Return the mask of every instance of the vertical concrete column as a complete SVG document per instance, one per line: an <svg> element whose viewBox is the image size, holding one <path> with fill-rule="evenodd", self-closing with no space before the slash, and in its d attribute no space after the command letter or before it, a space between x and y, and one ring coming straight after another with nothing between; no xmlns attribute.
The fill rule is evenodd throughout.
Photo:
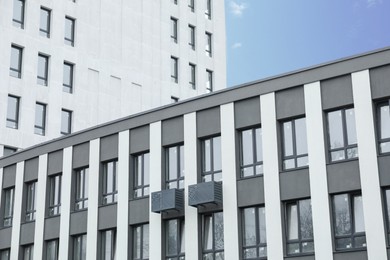
<svg viewBox="0 0 390 260"><path fill-rule="evenodd" d="M372 102L369 73L368 69L357 73L352 73L352 82L353 96L355 107L355 113L356 127L359 155L359 164L361 184L365 225L368 256L369 259L387 259L386 242L383 219L382 200L379 175L375 134L374 121L372 110Z"/></svg>
<svg viewBox="0 0 390 260"><path fill-rule="evenodd" d="M24 181L23 183L24 177L24 161L17 163L16 168L16 173L14 193L14 204L12 224L12 231L11 246L10 259L19 259L19 248L20 234L21 222L22 200L23 187Z"/></svg>
<svg viewBox="0 0 390 260"><path fill-rule="evenodd" d="M161 174L161 134L161 121L159 121L154 123L150 124L150 184L149 209L150 213L149 222L150 228L149 237L150 249L149 256L151 260L157 260L162 258L161 253L162 252L161 247L161 235L161 228L162 226L161 215L156 213L151 212L152 201L151 200L152 198L151 193L158 191L161 191L161 183L162 179Z"/></svg>
<svg viewBox="0 0 390 260"><path fill-rule="evenodd" d="M232 259L239 259L238 223L237 202L237 189L236 166L235 132L234 119L234 102L221 106L221 149L222 153L223 191L223 207L224 229L224 245L225 255Z"/></svg>
<svg viewBox="0 0 390 260"><path fill-rule="evenodd" d="M61 199L61 208L60 225L59 248L59 260L68 260L69 246L69 236L70 222L71 188L72 166L72 159L73 147L68 147L63 150L63 167L62 176Z"/></svg>
<svg viewBox="0 0 390 260"><path fill-rule="evenodd" d="M309 171L311 192L312 212L315 253L316 260L328 260L333 259L332 239L329 201L327 182L326 160L324 136L323 114L322 110L320 82L315 82L304 86L306 117L307 139L308 147Z"/></svg>
<svg viewBox="0 0 390 260"><path fill-rule="evenodd" d="M196 113L195 112L184 115L184 158L185 180L185 224L186 228L185 233L185 252L187 260L199 260L198 243L199 239L198 218L198 214L197 209L188 205L188 186L197 183L197 143L196 120Z"/></svg>
<svg viewBox="0 0 390 260"><path fill-rule="evenodd" d="M97 229L98 225L98 220L99 188L99 179L100 149L100 139L95 139L90 141L89 148L89 177L88 210L87 236L86 259L97 259L97 239L98 233Z"/></svg>
<svg viewBox="0 0 390 260"><path fill-rule="evenodd" d="M260 96L261 113L263 136L263 148L264 154L263 158L264 176L264 190L266 214L267 240L267 247L268 259L279 260L283 260L283 248L282 225L280 193L279 176L279 169L277 133L277 127L275 101L275 92Z"/></svg>
<svg viewBox="0 0 390 260"><path fill-rule="evenodd" d="M34 259L43 259L43 246L44 234L45 212L46 192L47 172L48 154L39 155L38 172L37 192L36 205L36 218L35 223L34 246Z"/></svg>
<svg viewBox="0 0 390 260"><path fill-rule="evenodd" d="M117 219L117 259L128 259L128 236L129 224L128 220L129 208L129 156L129 131L127 130L119 133L118 158L118 202L117 206L118 210Z"/></svg>

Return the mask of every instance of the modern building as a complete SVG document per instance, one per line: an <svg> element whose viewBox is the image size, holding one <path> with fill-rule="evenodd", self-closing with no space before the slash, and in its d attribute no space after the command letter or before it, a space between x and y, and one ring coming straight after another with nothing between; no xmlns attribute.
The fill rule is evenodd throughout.
<svg viewBox="0 0 390 260"><path fill-rule="evenodd" d="M338 260L389 259L390 213L390 114L389 110L390 90L390 47L296 72L219 91L126 117L25 149L0 159L0 259L194 259L261 259Z"/></svg>
<svg viewBox="0 0 390 260"><path fill-rule="evenodd" d="M69 0L59 1L1 0L0 8L0 155L9 154L19 148L23 148L76 131L138 112L226 87L225 32L224 1L216 0L164 1L156 0L144 1L140 0L124 1L100 0Z"/></svg>

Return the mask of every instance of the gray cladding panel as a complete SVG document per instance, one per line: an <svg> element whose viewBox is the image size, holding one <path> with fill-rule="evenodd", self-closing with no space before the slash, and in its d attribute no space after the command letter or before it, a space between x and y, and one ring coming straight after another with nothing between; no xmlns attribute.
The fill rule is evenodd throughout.
<svg viewBox="0 0 390 260"><path fill-rule="evenodd" d="M142 223L149 222L149 197L145 198L129 201L129 225L139 224Z"/></svg>
<svg viewBox="0 0 390 260"><path fill-rule="evenodd" d="M26 182L30 181L35 180L38 178L38 169L39 159L40 158L36 157L35 158L28 160L25 162L24 177L24 181Z"/></svg>
<svg viewBox="0 0 390 260"><path fill-rule="evenodd" d="M57 217L53 217L47 218L45 219L44 238L44 240L48 240L57 238L59 237L60 225L60 216L55 216Z"/></svg>
<svg viewBox="0 0 390 260"><path fill-rule="evenodd" d="M197 112L197 137L205 137L218 134L220 133L220 109L219 107L215 107L205 110L204 110Z"/></svg>
<svg viewBox="0 0 390 260"><path fill-rule="evenodd" d="M9 228L4 228L0 229L0 250L7 248L10 248L11 244L12 227L7 227Z"/></svg>
<svg viewBox="0 0 390 260"><path fill-rule="evenodd" d="M118 158L118 134L113 134L115 135L105 136L107 137L102 137L100 141L100 160L102 161L106 161Z"/></svg>
<svg viewBox="0 0 390 260"><path fill-rule="evenodd" d="M358 160L353 160L351 161L342 162L338 163L335 163L327 165L327 171L328 187L329 193L334 193L350 191L358 190L362 189L361 188L359 169Z"/></svg>
<svg viewBox="0 0 390 260"><path fill-rule="evenodd" d="M334 259L333 260L368 260L367 251L356 251L354 252L336 252L332 255L334 255Z"/></svg>
<svg viewBox="0 0 390 260"><path fill-rule="evenodd" d="M83 167L89 165L89 142L87 142L74 146L73 149L73 160L72 158L73 164L73 169Z"/></svg>
<svg viewBox="0 0 390 260"><path fill-rule="evenodd" d="M237 182L237 199L238 207L244 207L254 205L264 204L265 201L264 196L264 181L263 177L256 177L252 178L242 179Z"/></svg>
<svg viewBox="0 0 390 260"><path fill-rule="evenodd" d="M107 205L100 207L99 208L98 229L101 230L113 228L117 226L117 204L110 204L112 205Z"/></svg>
<svg viewBox="0 0 390 260"><path fill-rule="evenodd" d="M378 165L379 169L380 185L383 186L389 186L390 184L390 176L389 172L390 166L390 156L382 156L378 157Z"/></svg>
<svg viewBox="0 0 390 260"><path fill-rule="evenodd" d="M147 126L144 126L133 129L130 130L130 153L132 154L142 152L149 150L149 144L150 140L149 135L149 125L145 125Z"/></svg>
<svg viewBox="0 0 390 260"><path fill-rule="evenodd" d="M370 79L372 95L372 98L375 99L386 97L390 97L390 84L389 80L390 70L390 65L386 65L388 66L384 66L376 68L370 69Z"/></svg>
<svg viewBox="0 0 390 260"><path fill-rule="evenodd" d="M62 172L63 158L63 150L59 150L48 154L48 175L55 174Z"/></svg>
<svg viewBox="0 0 390 260"><path fill-rule="evenodd" d="M80 234L88 232L87 231L87 223L88 211L86 210L82 210L84 211L80 211L71 213L70 218L70 235Z"/></svg>
<svg viewBox="0 0 390 260"><path fill-rule="evenodd" d="M339 77L325 80L321 81L321 86L322 104L323 110L326 110L339 107L353 104L352 85L351 75L345 75Z"/></svg>
<svg viewBox="0 0 390 260"><path fill-rule="evenodd" d="M261 121L260 106L260 97L249 98L251 99L241 100L234 103L235 123L235 128L238 129L256 125L259 125Z"/></svg>
<svg viewBox="0 0 390 260"><path fill-rule="evenodd" d="M305 114L304 90L302 86L293 88L277 92L276 93L276 113L277 119L281 119L293 117L300 116Z"/></svg>
<svg viewBox="0 0 390 260"><path fill-rule="evenodd" d="M184 142L184 126L183 117L181 116L182 117L178 117L162 121L162 145L165 146Z"/></svg>
<svg viewBox="0 0 390 260"><path fill-rule="evenodd" d="M309 169L301 169L299 170L289 171L280 173L280 190L281 200L288 200L301 198L310 197L310 190Z"/></svg>
<svg viewBox="0 0 390 260"><path fill-rule="evenodd" d="M20 236L20 244L23 245L30 244L34 243L35 225L35 222L29 222L21 225Z"/></svg>
<svg viewBox="0 0 390 260"><path fill-rule="evenodd" d="M3 173L3 188L6 188L11 187L15 185L16 169L16 164L9 166L4 168Z"/></svg>

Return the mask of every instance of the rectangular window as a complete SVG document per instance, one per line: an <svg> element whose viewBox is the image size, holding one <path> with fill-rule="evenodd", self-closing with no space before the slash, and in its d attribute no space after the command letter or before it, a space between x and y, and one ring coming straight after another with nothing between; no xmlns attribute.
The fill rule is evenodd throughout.
<svg viewBox="0 0 390 260"><path fill-rule="evenodd" d="M246 130L240 132L241 142L241 177L248 177L256 175L263 175L263 163L262 140L262 128L253 128Z"/></svg>
<svg viewBox="0 0 390 260"><path fill-rule="evenodd" d="M208 32L205 33L206 39L206 44L205 48L206 54L207 56L212 57L212 34Z"/></svg>
<svg viewBox="0 0 390 260"><path fill-rule="evenodd" d="M39 29L40 35L45 37L50 38L51 17L51 10L47 9L48 8L41 7L40 12L40 25Z"/></svg>
<svg viewBox="0 0 390 260"><path fill-rule="evenodd" d="M11 49L10 68L10 76L12 76L17 78L21 78L22 70L22 64L23 48L13 45L11 45Z"/></svg>
<svg viewBox="0 0 390 260"><path fill-rule="evenodd" d="M298 119L291 120L282 123L283 149L283 169L286 170L301 167L307 166L308 164L307 136L306 129L306 118L300 118Z"/></svg>
<svg viewBox="0 0 390 260"><path fill-rule="evenodd" d="M378 133L379 149L379 153L381 154L390 152L390 112L389 101L384 102L380 103L377 106L377 125Z"/></svg>
<svg viewBox="0 0 390 260"><path fill-rule="evenodd" d="M363 211L362 198L361 194L347 194L340 194L332 196L333 212L334 233L335 239L335 244L336 250L345 250L357 248L366 248L366 242L364 220Z"/></svg>
<svg viewBox="0 0 390 260"><path fill-rule="evenodd" d="M195 10L195 0L188 0L188 7L190 8L191 12L194 12Z"/></svg>
<svg viewBox="0 0 390 260"><path fill-rule="evenodd" d="M49 208L48 215L51 216L58 215L60 214L61 204L61 175L58 175L54 176L50 176L49 179Z"/></svg>
<svg viewBox="0 0 390 260"><path fill-rule="evenodd" d="M11 188L4 189L3 193L4 199L4 209L3 226L5 227L12 226L13 215L14 201L14 189L13 187Z"/></svg>
<svg viewBox="0 0 390 260"><path fill-rule="evenodd" d="M190 73L189 78L190 78L189 82L190 86L192 89L196 89L196 65L189 63L189 69Z"/></svg>
<svg viewBox="0 0 390 260"><path fill-rule="evenodd" d="M74 65L70 63L66 62L64 62L63 71L63 92L70 93L74 92L73 91L73 89Z"/></svg>
<svg viewBox="0 0 390 260"><path fill-rule="evenodd" d="M212 10L211 5L211 0L206 0L206 3L205 16L207 19L211 20L211 16L212 12L211 14Z"/></svg>
<svg viewBox="0 0 390 260"><path fill-rule="evenodd" d="M89 173L89 168L84 168L76 170L75 175L75 186L76 184L75 193L75 210L80 210L88 208L88 191L89 191L88 187Z"/></svg>
<svg viewBox="0 0 390 260"><path fill-rule="evenodd" d="M267 255L266 232L265 211L265 207L250 207L242 210L242 214L243 246L243 259L266 259Z"/></svg>
<svg viewBox="0 0 390 260"><path fill-rule="evenodd" d="M172 0L172 1L176 6L177 4L177 0Z"/></svg>
<svg viewBox="0 0 390 260"><path fill-rule="evenodd" d="M202 140L202 182L217 181L222 181L222 175L221 152L221 137L217 136L209 139Z"/></svg>
<svg viewBox="0 0 390 260"><path fill-rule="evenodd" d="M180 260L184 260L185 254L185 229L184 220L180 219L173 219L171 220L167 220L165 224L166 238L165 240L166 244L166 260L171 260L175 259Z"/></svg>
<svg viewBox="0 0 390 260"><path fill-rule="evenodd" d="M85 260L86 258L86 244L87 236L86 234L82 234L82 235L73 236L73 258L71 259L76 260Z"/></svg>
<svg viewBox="0 0 390 260"><path fill-rule="evenodd" d="M34 250L34 245L32 244L28 245L23 246L23 260L33 260ZM0 258L1 260L3 259L1 258Z"/></svg>
<svg viewBox="0 0 390 260"><path fill-rule="evenodd" d="M27 221L31 221L35 220L36 214L36 208L37 188L37 181L32 182L28 183L27 182L26 189L26 213L25 220Z"/></svg>
<svg viewBox="0 0 390 260"><path fill-rule="evenodd" d="M10 128L18 129L19 117L19 102L20 98L18 97L12 96L10 95L8 96L7 113L6 125L9 129Z"/></svg>
<svg viewBox="0 0 390 260"><path fill-rule="evenodd" d="M177 83L178 83L178 58L171 56L171 81Z"/></svg>
<svg viewBox="0 0 390 260"><path fill-rule="evenodd" d="M172 96L171 97L171 103L177 103L179 100L179 98Z"/></svg>
<svg viewBox="0 0 390 260"><path fill-rule="evenodd" d="M67 110L63 109L62 108L61 115L61 133L62 135L66 135L71 133L72 125L72 111Z"/></svg>
<svg viewBox="0 0 390 260"><path fill-rule="evenodd" d="M213 92L213 71L209 70L206 70L207 77L206 86L206 93L210 93Z"/></svg>
<svg viewBox="0 0 390 260"><path fill-rule="evenodd" d="M72 46L74 46L75 32L75 19L69 17L65 17L65 31L64 40L65 44Z"/></svg>
<svg viewBox="0 0 390 260"><path fill-rule="evenodd" d="M41 103L36 103L35 110L35 116L34 133L37 134L41 135L45 135L46 121L46 105Z"/></svg>
<svg viewBox="0 0 390 260"><path fill-rule="evenodd" d="M150 195L149 194L149 153L143 153L145 154L138 155L134 157L134 163L135 167L134 174L135 177L134 182L134 198L138 198L146 196Z"/></svg>
<svg viewBox="0 0 390 260"><path fill-rule="evenodd" d="M172 17L171 18L171 38L173 42L177 43L178 37L178 20L176 18Z"/></svg>
<svg viewBox="0 0 390 260"><path fill-rule="evenodd" d="M292 255L308 253L314 253L313 228L311 203L311 199L305 199L292 202L285 203L286 209L286 250L288 255Z"/></svg>
<svg viewBox="0 0 390 260"><path fill-rule="evenodd" d="M49 61L49 57L43 54L39 54L38 57L38 66L37 79L37 83L41 85L46 86L48 85L48 71Z"/></svg>
<svg viewBox="0 0 390 260"><path fill-rule="evenodd" d="M354 108L346 108L335 111L329 112L327 114L329 142L330 161L332 162L337 161L359 157L358 156L357 138L356 134L355 117Z"/></svg>
<svg viewBox="0 0 390 260"><path fill-rule="evenodd" d="M19 28L23 29L24 27L24 21L25 5L25 1L23 0L14 0L13 3L13 25Z"/></svg>
<svg viewBox="0 0 390 260"><path fill-rule="evenodd" d="M189 29L189 45L191 48L191 49L195 50L195 26L191 25L188 25Z"/></svg>
<svg viewBox="0 0 390 260"><path fill-rule="evenodd" d="M149 259L149 224L145 224L133 227L133 260L145 260Z"/></svg>
<svg viewBox="0 0 390 260"><path fill-rule="evenodd" d="M223 213L218 211L217 213L205 214L202 218L202 249L203 259L224 259L224 234Z"/></svg>
<svg viewBox="0 0 390 260"><path fill-rule="evenodd" d="M116 230L114 229L109 229L111 230L106 230L101 232L101 252L102 260L115 260L116 258Z"/></svg>
<svg viewBox="0 0 390 260"><path fill-rule="evenodd" d="M46 241L46 256L45 260L58 260L58 239L53 239L55 240L50 240Z"/></svg>
<svg viewBox="0 0 390 260"><path fill-rule="evenodd" d="M387 243L390 244L390 190L389 188L384 191L385 211L387 231L387 239L388 237Z"/></svg>
<svg viewBox="0 0 390 260"><path fill-rule="evenodd" d="M10 258L10 249L2 249L4 250L0 250L0 260L9 260Z"/></svg>
<svg viewBox="0 0 390 260"><path fill-rule="evenodd" d="M3 156L7 156L12 154L16 152L17 150L17 148L12 147L4 146L3 151Z"/></svg>
<svg viewBox="0 0 390 260"><path fill-rule="evenodd" d="M117 201L117 189L118 185L117 170L118 161L110 161L112 162L107 162L103 164L103 204L108 204L113 203Z"/></svg>
<svg viewBox="0 0 390 260"><path fill-rule="evenodd" d="M169 189L177 188L180 189L184 189L184 148L183 144L178 146L170 147L166 149L166 188Z"/></svg>

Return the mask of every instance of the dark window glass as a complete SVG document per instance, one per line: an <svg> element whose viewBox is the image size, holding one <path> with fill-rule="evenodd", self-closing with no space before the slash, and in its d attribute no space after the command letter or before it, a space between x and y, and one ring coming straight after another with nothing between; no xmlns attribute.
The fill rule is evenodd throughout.
<svg viewBox="0 0 390 260"><path fill-rule="evenodd" d="M142 224L144 225L140 225L133 227L133 259L136 260L145 260L149 259L149 224Z"/></svg>
<svg viewBox="0 0 390 260"><path fill-rule="evenodd" d="M213 72L209 70L206 70L207 77L206 86L206 93L214 92L213 91Z"/></svg>
<svg viewBox="0 0 390 260"><path fill-rule="evenodd" d="M208 32L205 33L206 39L206 44L205 48L206 54L207 56L212 57L212 34Z"/></svg>
<svg viewBox="0 0 390 260"><path fill-rule="evenodd" d="M265 212L265 207L251 207L243 209L242 214L243 246L243 259L266 259L267 255L266 233Z"/></svg>
<svg viewBox="0 0 390 260"><path fill-rule="evenodd" d="M390 115L389 102L387 101L385 102L379 103L377 107L377 121L378 125L377 130L378 128L379 153L389 153L390 151Z"/></svg>
<svg viewBox="0 0 390 260"><path fill-rule="evenodd" d="M189 76L190 80L189 81L190 86L192 89L196 89L196 65L190 63L189 66L190 75Z"/></svg>
<svg viewBox="0 0 390 260"><path fill-rule="evenodd" d="M26 194L27 192L26 199L26 213L25 220L27 221L31 221L35 220L36 214L36 208L37 188L37 182L35 181L33 182L27 183L26 188Z"/></svg>
<svg viewBox="0 0 390 260"><path fill-rule="evenodd" d="M171 56L171 81L177 83L178 81L178 58Z"/></svg>
<svg viewBox="0 0 390 260"><path fill-rule="evenodd" d="M7 156L12 154L16 152L17 150L17 148L12 147L4 146L3 152L3 156Z"/></svg>
<svg viewBox="0 0 390 260"><path fill-rule="evenodd" d="M138 155L134 157L134 163L135 167L134 174L135 178L134 179L134 198L138 198L146 196L150 195L149 194L149 153L143 153L145 154Z"/></svg>
<svg viewBox="0 0 390 260"><path fill-rule="evenodd" d="M118 162L116 161L110 161L112 162L107 162L103 164L103 204L108 204L113 203L117 201L117 189L118 185L117 170L117 166Z"/></svg>
<svg viewBox="0 0 390 260"><path fill-rule="evenodd" d="M82 234L82 235L73 236L73 260L85 260L86 258L86 244L87 236L86 234Z"/></svg>
<svg viewBox="0 0 390 260"><path fill-rule="evenodd" d="M41 7L40 12L40 25L39 29L40 35L50 38L50 34L51 16L51 10Z"/></svg>
<svg viewBox="0 0 390 260"><path fill-rule="evenodd" d="M88 190L89 172L89 168L84 168L76 170L75 175L75 183L76 187L75 192L75 210L79 210L88 208L88 194L89 188Z"/></svg>
<svg viewBox="0 0 390 260"><path fill-rule="evenodd" d="M178 20L176 18L172 17L171 18L171 38L173 42L177 43L178 37Z"/></svg>
<svg viewBox="0 0 390 260"><path fill-rule="evenodd" d="M206 4L205 15L207 19L211 19L212 11L211 4L211 0L205 0L206 2Z"/></svg>
<svg viewBox="0 0 390 260"><path fill-rule="evenodd" d="M49 57L45 55L41 54L39 54L38 57L38 65L37 82L38 84L46 86L48 85L48 73Z"/></svg>
<svg viewBox="0 0 390 260"><path fill-rule="evenodd" d="M66 135L71 133L72 113L71 111L65 110L63 109L61 112L61 133L62 135Z"/></svg>
<svg viewBox="0 0 390 260"><path fill-rule="evenodd" d="M171 103L177 103L179 100L179 98L172 96L171 97Z"/></svg>
<svg viewBox="0 0 390 260"><path fill-rule="evenodd" d="M54 239L56 240L50 240L46 241L46 260L58 260L58 239Z"/></svg>
<svg viewBox="0 0 390 260"><path fill-rule="evenodd" d="M16 129L18 128L19 118L19 97L12 96L8 96L7 113L6 125L8 128L12 128Z"/></svg>
<svg viewBox="0 0 390 260"><path fill-rule="evenodd" d="M223 215L222 211L217 213L207 214L203 216L202 221L202 249L203 259L224 259L224 234Z"/></svg>
<svg viewBox="0 0 390 260"><path fill-rule="evenodd" d="M66 62L64 62L63 71L63 91L67 93L72 93L73 91L73 79L74 69L74 65Z"/></svg>
<svg viewBox="0 0 390 260"><path fill-rule="evenodd" d="M5 227L12 226L13 215L14 203L14 188L8 188L6 189L5 189L3 194L4 198L4 209L3 226Z"/></svg>
<svg viewBox="0 0 390 260"><path fill-rule="evenodd" d="M35 119L34 130L35 134L44 135L45 135L46 119L46 104L36 103L35 112Z"/></svg>
<svg viewBox="0 0 390 260"><path fill-rule="evenodd" d="M57 176L53 176L49 177L49 207L48 216L52 216L60 214L61 204L61 175L55 175Z"/></svg>
<svg viewBox="0 0 390 260"><path fill-rule="evenodd" d="M390 189L386 189L384 192L385 200L385 213L386 217L387 231L387 235L388 239L387 241L389 245L390 243Z"/></svg>
<svg viewBox="0 0 390 260"><path fill-rule="evenodd" d="M24 28L24 23L25 1L23 0L14 0L13 3L13 25L19 28Z"/></svg>
<svg viewBox="0 0 390 260"><path fill-rule="evenodd" d="M192 13L193 12L195 11L195 0L188 0L188 5Z"/></svg>
<svg viewBox="0 0 390 260"><path fill-rule="evenodd" d="M362 199L361 194L340 194L332 196L333 212L334 231L335 239L335 244L336 250L346 250L356 248L366 248L366 242L364 222Z"/></svg>
<svg viewBox="0 0 390 260"><path fill-rule="evenodd" d="M10 260L10 249L2 249L4 250L0 250L0 260Z"/></svg>
<svg viewBox="0 0 390 260"><path fill-rule="evenodd" d="M222 174L221 151L221 137L220 136L207 139L202 141L202 182L217 181L222 181Z"/></svg>
<svg viewBox="0 0 390 260"><path fill-rule="evenodd" d="M195 50L195 26L191 25L187 26L189 27L189 45L191 48L191 49Z"/></svg>
<svg viewBox="0 0 390 260"><path fill-rule="evenodd" d="M262 140L262 128L254 128L242 131L241 132L241 177L246 177L263 174L263 163Z"/></svg>
<svg viewBox="0 0 390 260"><path fill-rule="evenodd" d="M28 245L23 246L23 260L33 260L34 250L34 245L32 244ZM1 258L0 258L1 260L3 259Z"/></svg>
<svg viewBox="0 0 390 260"><path fill-rule="evenodd" d="M184 189L184 148L183 144L178 146L170 147L166 149L166 188L169 189L177 188L180 189Z"/></svg>
<svg viewBox="0 0 390 260"><path fill-rule="evenodd" d="M101 232L101 250L102 260L115 260L116 258L116 230L114 229L109 229L111 230L106 230Z"/></svg>
<svg viewBox="0 0 390 260"><path fill-rule="evenodd" d="M185 231L184 220L180 219L174 219L170 220L167 220L165 225L166 237L166 260L183 260L185 259L184 254L185 256Z"/></svg>
<svg viewBox="0 0 390 260"><path fill-rule="evenodd" d="M74 19L69 17L65 17L65 33L64 40L65 44L72 46L74 46L75 25L75 21Z"/></svg>
<svg viewBox="0 0 390 260"><path fill-rule="evenodd" d="M342 160L354 158L358 157L358 152L356 132L354 108L349 108L330 112L327 113L329 141L330 162Z"/></svg>
<svg viewBox="0 0 390 260"><path fill-rule="evenodd" d="M12 44L11 49L10 70L10 76L16 77L17 78L21 78L22 68L22 61L23 49Z"/></svg>

